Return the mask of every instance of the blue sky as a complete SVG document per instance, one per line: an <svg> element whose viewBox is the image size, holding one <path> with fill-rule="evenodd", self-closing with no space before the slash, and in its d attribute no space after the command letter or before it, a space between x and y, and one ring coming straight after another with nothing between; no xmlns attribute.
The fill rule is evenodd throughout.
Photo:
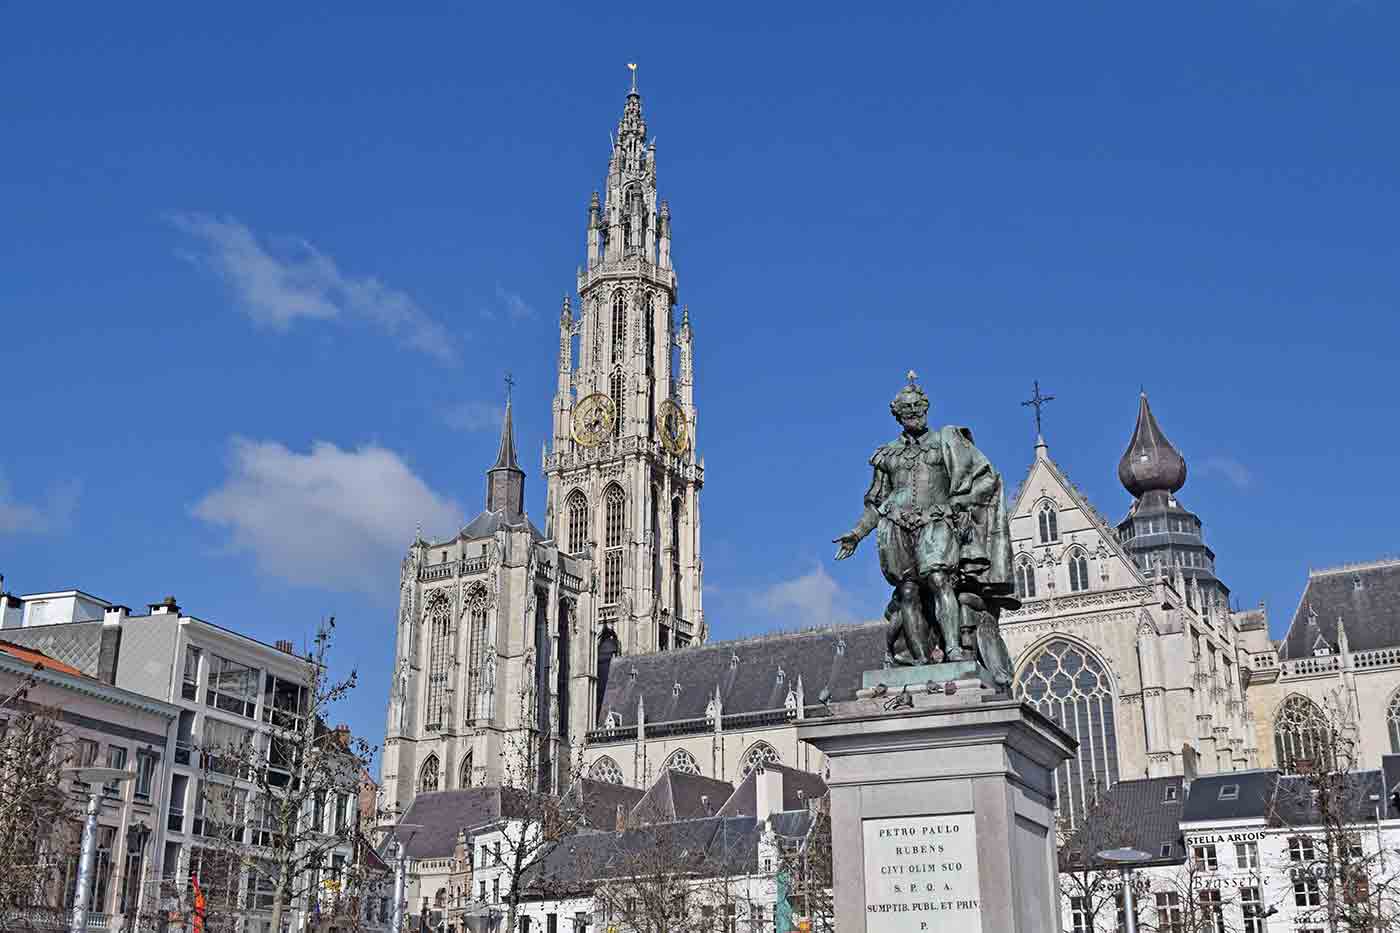
<svg viewBox="0 0 1400 933"><path fill-rule="evenodd" d="M588 5L445 4L411 13L355 6L10 6L0 29L0 308L6 441L0 448L0 574L19 593L76 586L137 607L173 592L186 611L267 639L307 636L322 613L339 617L341 662L359 666L363 686L346 718L373 740L383 731L398 561L418 522L440 535L480 508L506 370L516 374L517 425L532 514L544 513L538 459L556 367L558 307L583 256L588 194L599 185L634 60L674 222L674 258L696 329L707 612L715 637L874 615L884 592L872 552L837 567L829 540L856 516L870 449L893 432L885 405L912 366L934 398L933 419L968 424L1014 487L1032 458L1031 380L1058 397L1045 411L1051 452L1103 512L1117 519L1130 502L1113 475L1144 385L1162 425L1192 465L1182 500L1202 516L1222 574L1243 606L1267 600L1276 632L1291 615L1309 568L1394 553L1400 501L1394 494L1400 191L1400 9L1391 3L1241 2L1172 4L654 5L643 12Z"/></svg>

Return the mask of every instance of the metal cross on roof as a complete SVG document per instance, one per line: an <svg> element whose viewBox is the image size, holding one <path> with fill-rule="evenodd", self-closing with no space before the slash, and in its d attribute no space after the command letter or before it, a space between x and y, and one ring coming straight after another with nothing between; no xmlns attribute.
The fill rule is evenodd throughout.
<svg viewBox="0 0 1400 933"><path fill-rule="evenodd" d="M907 372L906 377L909 383L914 383L918 377L918 375L912 368Z"/></svg>
<svg viewBox="0 0 1400 933"><path fill-rule="evenodd" d="M1042 435L1042 407L1049 402L1054 400L1055 396L1042 396L1037 379L1034 383L1034 390L1032 398L1021 403L1024 406L1035 408L1035 419L1037 438Z"/></svg>

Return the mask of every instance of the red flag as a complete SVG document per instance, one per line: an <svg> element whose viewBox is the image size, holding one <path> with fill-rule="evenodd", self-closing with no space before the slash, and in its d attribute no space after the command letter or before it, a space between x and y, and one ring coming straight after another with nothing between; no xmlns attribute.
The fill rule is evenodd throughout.
<svg viewBox="0 0 1400 933"><path fill-rule="evenodd" d="M204 933L205 925L206 901L198 882L197 875L191 874L191 880L194 888L193 915L193 925L194 933Z"/></svg>

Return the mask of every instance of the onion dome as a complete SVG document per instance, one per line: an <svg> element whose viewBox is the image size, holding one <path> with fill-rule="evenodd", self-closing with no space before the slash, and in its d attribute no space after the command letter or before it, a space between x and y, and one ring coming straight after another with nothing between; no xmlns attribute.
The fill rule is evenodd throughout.
<svg viewBox="0 0 1400 933"><path fill-rule="evenodd" d="M1151 412L1146 393L1140 395L1140 405L1135 430L1118 466L1119 480L1131 495L1139 499L1147 492L1158 490L1174 493L1184 485L1187 475L1186 461L1165 436Z"/></svg>

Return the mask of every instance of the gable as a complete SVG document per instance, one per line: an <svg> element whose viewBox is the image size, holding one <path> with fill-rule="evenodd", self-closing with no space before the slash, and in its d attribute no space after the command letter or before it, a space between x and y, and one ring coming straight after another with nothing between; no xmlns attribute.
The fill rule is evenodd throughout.
<svg viewBox="0 0 1400 933"><path fill-rule="evenodd" d="M1148 584L1140 570L1124 550L1113 528L1050 457L1046 447L1037 447L1037 457L1020 486L1010 509L1012 548L1015 561L1031 560L1039 568L1062 562L1068 552L1081 548L1090 559L1093 589L1109 589ZM1048 543L1041 540L1040 511L1048 505L1055 516L1055 534Z"/></svg>

